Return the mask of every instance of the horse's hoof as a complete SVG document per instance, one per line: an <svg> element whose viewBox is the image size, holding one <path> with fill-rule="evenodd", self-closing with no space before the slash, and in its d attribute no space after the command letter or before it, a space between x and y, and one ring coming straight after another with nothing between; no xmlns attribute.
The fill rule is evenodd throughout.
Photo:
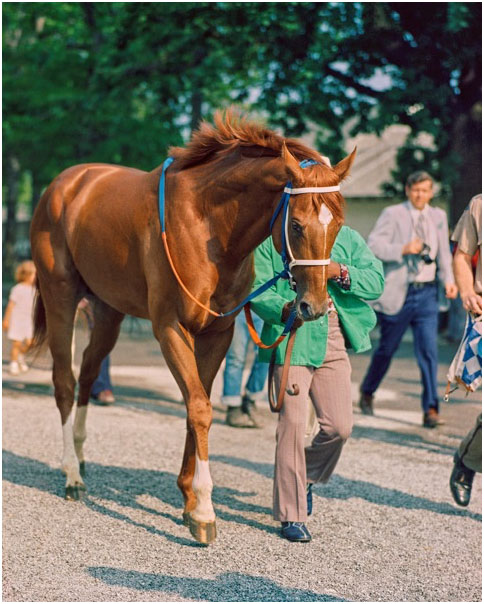
<svg viewBox="0 0 484 604"><path fill-rule="evenodd" d="M216 522L201 522L194 519L190 513L183 512L183 519L184 525L188 527L193 537L201 544L209 544L216 540Z"/></svg>
<svg viewBox="0 0 484 604"><path fill-rule="evenodd" d="M68 500L78 501L82 499L85 495L87 491L86 487L83 485L78 485L74 486L70 486L66 487L65 495L65 499Z"/></svg>
<svg viewBox="0 0 484 604"><path fill-rule="evenodd" d="M85 463L83 460L79 465L79 471L82 478L86 477L85 476L85 471L86 473L85 467Z"/></svg>

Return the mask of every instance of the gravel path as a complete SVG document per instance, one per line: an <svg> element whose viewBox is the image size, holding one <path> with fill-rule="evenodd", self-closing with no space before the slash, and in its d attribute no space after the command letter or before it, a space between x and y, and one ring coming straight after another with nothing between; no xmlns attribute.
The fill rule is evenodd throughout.
<svg viewBox="0 0 484 604"><path fill-rule="evenodd" d="M206 548L195 543L181 521L182 503L176 483L184 443L185 411L166 368L128 365L113 366L119 402L112 408L91 405L88 418L87 471L88 498L82 504L63 500L64 479L59 469L62 439L58 414L47 369L33 369L20 380L4 374L3 415L3 600L8 601L237 601L241 602L352 601L481 601L481 476L477 476L469 509L456 508L449 494L448 483L453 451L478 414L478 399L460 399L447 409L451 424L432 432L421 429L415 373L410 359L398 358L388 383L387 400L379 401L377 417L369 418L355 413L355 427L331 482L315 487L315 511L308 524L314 540L309 544L291 544L281 539L271 513L275 418L263 407L265 426L262 430L235 430L224 425L224 412L216 405L210 437L211 462L218 533L217 542ZM354 363L355 388L365 362L363 358ZM144 346L142 341L131 345L129 357L135 356L132 349ZM394 397L397 381L402 392Z"/></svg>

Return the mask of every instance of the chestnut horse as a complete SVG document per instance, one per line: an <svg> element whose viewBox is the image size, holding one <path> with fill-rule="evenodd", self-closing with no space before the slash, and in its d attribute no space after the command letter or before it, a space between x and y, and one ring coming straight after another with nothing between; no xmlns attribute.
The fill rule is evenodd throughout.
<svg viewBox="0 0 484 604"><path fill-rule="evenodd" d="M235 315L217 318L187 296L176 280L162 243L158 199L161 166L148 173L134 168L92 163L67 168L52 182L38 203L31 225L31 248L38 275L34 344L39 346L47 339L53 358L53 379L56 403L60 412L63 436L62 468L66 475L66 499L80 499L85 491L83 446L86 436L86 417L91 387L100 370L101 360L113 350L125 313L149 319L166 361L180 388L187 408L187 429L184 454L178 484L184 498L184 520L199 543L210 543L215 537L215 515L211 499L212 486L208 458L208 436L213 414L209 397L212 383L231 342ZM216 113L215 126L203 122L186 147L169 149L174 161L166 172L166 235L173 264L187 290L200 302L217 313L228 311L238 305L250 291L254 276L252 251L270 234L270 220L288 180L295 187L331 186L335 188L350 170L355 151L331 169L321 161L321 156L297 141L285 138L229 110L225 115ZM327 259L343 219L343 199L338 191L325 194L310 192L290 197L288 234L294 255L302 259ZM293 271L297 289L297 310L306 319L315 319L327 311L326 266L294 266ZM77 304L86 294L94 297L95 324L81 363L77 408L73 418L75 379L72 369L71 346ZM281 250L281 215L271 229L277 250ZM320 211L323 204L332 212L330 226L322 224ZM301 170L299 160L314 159L318 164Z"/></svg>

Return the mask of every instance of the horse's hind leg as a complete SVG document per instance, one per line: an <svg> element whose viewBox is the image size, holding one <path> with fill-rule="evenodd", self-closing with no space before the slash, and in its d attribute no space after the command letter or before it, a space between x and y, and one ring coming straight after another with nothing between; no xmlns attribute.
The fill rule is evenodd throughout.
<svg viewBox="0 0 484 604"><path fill-rule="evenodd" d="M74 423L74 444L77 457L80 463L80 473L84 476L85 465L83 447L86 436L86 421L88 404L92 386L99 373L102 361L112 350L117 340L124 315L115 310L97 298L92 300L94 321L89 343L83 354L79 380L79 390L76 417Z"/></svg>
<svg viewBox="0 0 484 604"><path fill-rule="evenodd" d="M72 369L72 348L73 326L76 309L80 295L80 279L74 272L65 272L59 276L55 274L46 275L37 262L39 283L42 300L45 308L48 341L53 359L53 379L56 403L61 416L63 444L62 469L66 475L66 499L72 499L77 500L81 498L86 489L79 470L79 462L75 451L73 433L72 410L74 399L76 382Z"/></svg>

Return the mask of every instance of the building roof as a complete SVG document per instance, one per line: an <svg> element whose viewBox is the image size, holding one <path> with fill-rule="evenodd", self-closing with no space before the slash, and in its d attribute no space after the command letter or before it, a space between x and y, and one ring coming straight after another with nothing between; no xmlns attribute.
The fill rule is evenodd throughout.
<svg viewBox="0 0 484 604"><path fill-rule="evenodd" d="M410 131L408 126L397 124L385 129L381 136L373 134L362 133L352 137L348 137L345 143L345 149L349 154L356 145L357 153L349 178L341 185L342 193L347 197L385 197L382 188L383 183L392 181L392 171L395 170L398 150L403 146ZM418 136L417 143L424 147L432 147L433 141L430 135L423 133Z"/></svg>
<svg viewBox="0 0 484 604"><path fill-rule="evenodd" d="M382 188L383 183L392 181L392 171L395 170L398 150L403 146L410 131L407 125L396 124L386 128L380 136L368 133L360 133L353 137L347 136L344 144L345 150L348 154L357 146L357 154L349 176L341 185L342 194L346 197L385 198ZM422 146L431 148L433 144L432 136L424 133L417 136L417 142ZM314 148L315 132L310 132L301 138L305 143ZM331 158L332 162L335 163L342 158ZM347 124L346 131L350 130L351 124Z"/></svg>

